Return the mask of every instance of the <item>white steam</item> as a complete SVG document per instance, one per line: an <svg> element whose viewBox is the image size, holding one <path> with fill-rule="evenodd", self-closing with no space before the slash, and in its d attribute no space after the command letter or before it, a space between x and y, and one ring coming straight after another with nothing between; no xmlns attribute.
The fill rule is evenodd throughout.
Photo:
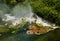
<svg viewBox="0 0 60 41"><path fill-rule="evenodd" d="M5 21L10 21L8 20L12 21L13 26L14 25L19 24L22 20L23 19L24 19L30 22L31 23L33 21L35 21L35 17L34 19L33 14L34 14L31 9L30 4L23 5L20 4L16 5L13 9L11 13L14 15L12 16L9 14L5 14L6 18ZM56 24L51 24L45 20L44 20L40 17L37 16L37 17L36 21L37 19L36 23L40 23L44 26L51 26Z"/></svg>

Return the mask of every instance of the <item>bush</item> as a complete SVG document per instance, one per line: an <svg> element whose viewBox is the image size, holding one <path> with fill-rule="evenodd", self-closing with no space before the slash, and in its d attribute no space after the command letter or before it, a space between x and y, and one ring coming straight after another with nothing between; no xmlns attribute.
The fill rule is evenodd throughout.
<svg viewBox="0 0 60 41"><path fill-rule="evenodd" d="M60 11L59 13L60 9L59 6L60 8L60 1L58 0L30 0L31 6L34 12L39 16L43 17L43 18L48 20L52 22L58 24L56 25L60 25Z"/></svg>

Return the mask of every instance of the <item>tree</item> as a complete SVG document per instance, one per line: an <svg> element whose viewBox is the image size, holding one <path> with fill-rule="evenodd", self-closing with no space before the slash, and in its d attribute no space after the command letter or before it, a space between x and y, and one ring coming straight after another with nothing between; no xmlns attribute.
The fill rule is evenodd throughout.
<svg viewBox="0 0 60 41"><path fill-rule="evenodd" d="M31 6L34 12L39 16L43 17L43 18L48 20L52 22L58 24L56 25L60 25L60 19L59 21L60 17L59 18L60 14L60 7L59 9L60 5L60 0L30 0Z"/></svg>

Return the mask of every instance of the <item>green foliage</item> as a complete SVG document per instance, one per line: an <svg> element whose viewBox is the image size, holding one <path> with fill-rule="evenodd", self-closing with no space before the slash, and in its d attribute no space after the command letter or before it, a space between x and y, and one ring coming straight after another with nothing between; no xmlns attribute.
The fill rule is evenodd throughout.
<svg viewBox="0 0 60 41"><path fill-rule="evenodd" d="M10 35L13 34L17 34L28 22L24 20L23 21L15 26L10 23L12 22L7 21L4 25L0 25L0 36L2 36L2 34L6 34Z"/></svg>
<svg viewBox="0 0 60 41"><path fill-rule="evenodd" d="M9 31L9 29L7 29L4 25L0 25L0 33L4 33Z"/></svg>
<svg viewBox="0 0 60 41"><path fill-rule="evenodd" d="M42 24L38 23L35 24L40 27L40 26L44 26Z"/></svg>
<svg viewBox="0 0 60 41"><path fill-rule="evenodd" d="M9 41L7 40L12 41L60 41L60 28L58 28L54 30L44 34L40 35L25 35L27 34L22 32L16 35L14 35L9 37L3 38L5 39L0 39L0 41Z"/></svg>
<svg viewBox="0 0 60 41"><path fill-rule="evenodd" d="M16 29L23 28L23 26L28 22L24 20L20 23L18 24L15 25L17 26L10 25L9 28Z"/></svg>
<svg viewBox="0 0 60 41"><path fill-rule="evenodd" d="M36 15L43 17L43 18L48 20L52 22L58 24L56 25L60 25L60 11L59 13L60 9L60 0L30 0L31 6L34 12L38 14Z"/></svg>
<svg viewBox="0 0 60 41"><path fill-rule="evenodd" d="M16 4L21 3L26 3L26 0L1 0L1 2L6 4L11 8L15 6Z"/></svg>
<svg viewBox="0 0 60 41"><path fill-rule="evenodd" d="M10 5L11 4L17 3L16 2L16 0L2 0L2 2L3 2Z"/></svg>
<svg viewBox="0 0 60 41"><path fill-rule="evenodd" d="M50 26L43 26L42 24L38 23L36 23L36 26L43 28L47 30L53 30L54 29L52 25L52 27Z"/></svg>

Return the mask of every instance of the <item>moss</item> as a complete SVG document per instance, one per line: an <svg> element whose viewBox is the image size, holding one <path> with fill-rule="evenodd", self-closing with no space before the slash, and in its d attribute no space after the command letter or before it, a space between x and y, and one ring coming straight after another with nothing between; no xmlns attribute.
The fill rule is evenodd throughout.
<svg viewBox="0 0 60 41"><path fill-rule="evenodd" d="M42 24L38 23L35 24L40 27L40 26L44 26Z"/></svg>

